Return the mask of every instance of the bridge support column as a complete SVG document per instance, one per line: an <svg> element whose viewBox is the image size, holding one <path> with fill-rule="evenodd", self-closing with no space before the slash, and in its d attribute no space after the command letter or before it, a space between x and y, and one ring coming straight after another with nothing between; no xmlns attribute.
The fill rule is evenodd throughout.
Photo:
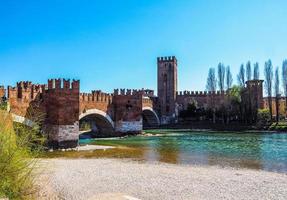
<svg viewBox="0 0 287 200"><path fill-rule="evenodd" d="M138 121L120 121L116 122L115 127L116 133L117 133L121 135L128 134L138 134L142 132L143 126L142 120Z"/></svg>
<svg viewBox="0 0 287 200"><path fill-rule="evenodd" d="M143 93L134 91L132 95L128 93L129 94L125 94L123 90L120 95L115 95L113 100L115 117L115 129L116 133L120 135L131 134L137 134L141 133L143 128L142 117L142 94Z"/></svg>
<svg viewBox="0 0 287 200"><path fill-rule="evenodd" d="M79 123L78 121L71 125L46 125L46 129L48 134L48 142L50 147L53 148L57 149L60 148L73 148L78 146L79 132Z"/></svg>
<svg viewBox="0 0 287 200"><path fill-rule="evenodd" d="M73 81L70 87L70 81L63 80L63 88L60 79L56 80L49 80L48 85L48 89L45 94L45 102L47 113L47 117L45 127L45 131L48 135L48 143L51 148L60 149L70 148L74 148L78 145L79 135L79 81Z"/></svg>

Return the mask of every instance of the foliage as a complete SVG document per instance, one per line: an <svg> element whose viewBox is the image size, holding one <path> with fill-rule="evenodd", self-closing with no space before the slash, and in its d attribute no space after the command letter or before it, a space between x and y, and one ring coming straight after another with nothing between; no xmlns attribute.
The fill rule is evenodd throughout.
<svg viewBox="0 0 287 200"><path fill-rule="evenodd" d="M225 68L224 64L220 63L218 65L218 84L220 91L223 91L224 90L225 78Z"/></svg>
<svg viewBox="0 0 287 200"><path fill-rule="evenodd" d="M255 80L259 80L259 64L257 61L254 65L253 79Z"/></svg>
<svg viewBox="0 0 287 200"><path fill-rule="evenodd" d="M251 64L249 60L246 65L246 77L247 81L251 80L252 75L251 72Z"/></svg>
<svg viewBox="0 0 287 200"><path fill-rule="evenodd" d="M275 82L274 87L276 102L276 120L278 123L279 119L279 103L280 93L279 86L280 88L279 79L279 69L280 68L276 67L275 74Z"/></svg>
<svg viewBox="0 0 287 200"><path fill-rule="evenodd" d="M80 124L80 128L79 126L80 131L86 131L91 130L91 124L87 121L82 121Z"/></svg>
<svg viewBox="0 0 287 200"><path fill-rule="evenodd" d="M284 60L282 66L282 84L284 93L286 98L285 101L286 101L285 104L285 109L287 112L287 60Z"/></svg>
<svg viewBox="0 0 287 200"><path fill-rule="evenodd" d="M280 131L287 131L287 122L274 122L274 124L273 122L269 128L269 130Z"/></svg>
<svg viewBox="0 0 287 200"><path fill-rule="evenodd" d="M206 114L204 109L197 106L197 102L195 101L193 101L189 103L186 110L184 110L180 111L180 117L184 119L188 118L192 118L197 120L201 119L199 118L206 115Z"/></svg>
<svg viewBox="0 0 287 200"><path fill-rule="evenodd" d="M44 140L36 127L31 129L22 125L17 125L14 127L11 115L4 111L0 111L0 197L6 197L10 199L31 199L35 191L34 188L34 179L36 174L34 170L38 161L34 157L39 154L42 148Z"/></svg>
<svg viewBox="0 0 287 200"><path fill-rule="evenodd" d="M227 66L226 69L226 85L227 89L230 89L232 86L233 80L232 75L230 70L230 66Z"/></svg>
<svg viewBox="0 0 287 200"><path fill-rule="evenodd" d="M241 92L242 88L239 86L233 86L229 91L230 98L232 102L236 103L240 103L241 101Z"/></svg>
<svg viewBox="0 0 287 200"><path fill-rule="evenodd" d="M275 82L274 87L275 97L277 97L280 93L279 86L280 88L279 79L279 69L280 68L276 67L275 74Z"/></svg>
<svg viewBox="0 0 287 200"><path fill-rule="evenodd" d="M0 110L7 110L8 106L8 104L5 98L6 97L2 97L2 99L0 99Z"/></svg>
<svg viewBox="0 0 287 200"><path fill-rule="evenodd" d="M216 82L217 82L215 74L215 70L214 68L210 68L209 71L207 80L206 89L208 91L216 91Z"/></svg>
<svg viewBox="0 0 287 200"><path fill-rule="evenodd" d="M244 64L241 64L239 73L238 73L237 77L239 86L243 87L245 84L245 71Z"/></svg>
<svg viewBox="0 0 287 200"><path fill-rule="evenodd" d="M282 66L282 84L285 96L287 96L287 60L284 60Z"/></svg>
<svg viewBox="0 0 287 200"><path fill-rule="evenodd" d="M270 121L269 112L269 110L267 109L259 109L258 112L257 120L257 124L261 127L268 125Z"/></svg>
<svg viewBox="0 0 287 200"><path fill-rule="evenodd" d="M272 121L272 90L273 74L273 68L271 60L268 60L265 64L264 70L265 80L264 84L265 88L268 98L269 110L270 118Z"/></svg>

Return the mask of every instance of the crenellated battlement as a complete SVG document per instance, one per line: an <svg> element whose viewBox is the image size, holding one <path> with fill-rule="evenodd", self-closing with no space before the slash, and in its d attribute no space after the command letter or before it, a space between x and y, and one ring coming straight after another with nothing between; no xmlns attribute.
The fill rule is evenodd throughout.
<svg viewBox="0 0 287 200"><path fill-rule="evenodd" d="M170 62L177 61L175 56L169 56L167 57L158 57L157 60L159 62Z"/></svg>
<svg viewBox="0 0 287 200"><path fill-rule="evenodd" d="M48 82L48 88L46 89L50 90L61 89L66 89L71 90L69 89L75 90L79 90L80 86L80 82L79 80L75 80L73 79L71 83L70 79L49 79Z"/></svg>
<svg viewBox="0 0 287 200"><path fill-rule="evenodd" d="M90 93L81 93L80 96L80 101L84 101L87 102L91 101L92 102L106 102L110 104L111 102L112 104L112 101L113 95L108 93L105 93L100 90L94 90Z"/></svg>
<svg viewBox="0 0 287 200"><path fill-rule="evenodd" d="M20 88L27 89L32 87L32 82L30 81L19 81L21 82L17 82L17 84L16 84L18 88Z"/></svg>
<svg viewBox="0 0 287 200"><path fill-rule="evenodd" d="M226 95L229 93L226 91L212 91L214 92L208 91L177 91L176 95L182 97L195 97L199 96L201 97L205 96L214 95L219 96Z"/></svg>
<svg viewBox="0 0 287 200"><path fill-rule="evenodd" d="M123 96L141 95L146 96L154 96L154 91L149 89L145 89L143 88L141 89L114 89L114 91L113 95L116 96L120 95Z"/></svg>
<svg viewBox="0 0 287 200"><path fill-rule="evenodd" d="M46 89L46 85L34 84L32 82L28 81L19 81L21 82L17 82L16 87L8 86L8 98L21 99L25 99L29 100L30 99L32 100L36 98L38 94L43 93L44 93L45 89Z"/></svg>

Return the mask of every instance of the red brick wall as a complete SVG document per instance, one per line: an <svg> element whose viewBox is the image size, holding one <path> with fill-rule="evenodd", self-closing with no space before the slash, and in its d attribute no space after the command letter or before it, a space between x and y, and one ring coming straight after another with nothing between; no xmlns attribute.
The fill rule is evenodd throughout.
<svg viewBox="0 0 287 200"><path fill-rule="evenodd" d="M284 97L281 97L279 101L279 111L280 115L287 116L287 111L285 109L286 101ZM272 99L272 112L273 116L276 116L276 101L274 97ZM263 99L263 106L265 109L269 109L268 98L266 97L264 98Z"/></svg>
<svg viewBox="0 0 287 200"><path fill-rule="evenodd" d="M80 97L80 113L82 113L90 109L96 109L109 113L111 112L111 107L113 96L110 94L104 93L100 91L91 91L93 92L88 94L86 93L81 93L79 99Z"/></svg>
<svg viewBox="0 0 287 200"><path fill-rule="evenodd" d="M178 93L176 101L181 107L183 109L187 109L188 104L192 102L193 100L197 102L198 107L206 107L210 106L211 102L211 96L212 96L214 104L214 105L219 107L224 101L224 99L226 95L224 92L217 91L217 92L212 94L207 92L201 92L195 91L197 92L190 91L192 92L186 91L184 92L182 92Z"/></svg>
<svg viewBox="0 0 287 200"><path fill-rule="evenodd" d="M129 93L126 93L122 90L120 94L114 94L113 102L113 106L115 115L115 121L139 121L141 120L142 110L142 104L143 106L142 99L142 93L140 92L133 91L133 93L127 92Z"/></svg>
<svg viewBox="0 0 287 200"><path fill-rule="evenodd" d="M42 103L42 93L45 87L45 85L35 85L30 82L18 82L16 87L8 87L8 100L10 107L10 112L24 117L31 117L33 108L34 109L39 108L44 112L44 107Z"/></svg>
<svg viewBox="0 0 287 200"><path fill-rule="evenodd" d="M4 86L0 86L0 99L5 96L5 90Z"/></svg>
<svg viewBox="0 0 287 200"><path fill-rule="evenodd" d="M48 80L48 91L47 89L44 96L44 100L46 107L47 119L46 123L56 125L70 125L75 123L75 121L78 121L79 115L79 81L73 81L71 85L69 80L63 80L63 88L61 83L61 79L57 79L55 80Z"/></svg>
<svg viewBox="0 0 287 200"><path fill-rule="evenodd" d="M177 59L173 56L171 57L159 57L157 60L157 73L158 100L161 106L160 107L160 112L162 116L166 116L171 117L175 112L176 90L177 92Z"/></svg>

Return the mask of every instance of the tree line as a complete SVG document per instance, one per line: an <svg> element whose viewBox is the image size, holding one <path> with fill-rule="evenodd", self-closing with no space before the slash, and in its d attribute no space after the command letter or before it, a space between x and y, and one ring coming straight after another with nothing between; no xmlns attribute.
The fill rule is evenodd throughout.
<svg viewBox="0 0 287 200"><path fill-rule="evenodd" d="M209 68L207 80L206 85L206 90L213 92L217 90L217 87L221 91L231 91L232 95L232 90L240 90L244 89L246 81L253 80L259 80L260 76L259 63L257 62L253 64L253 70L250 60L245 65L241 63L237 77L237 84L233 85L233 78L232 74L230 70L230 66L226 66L222 63L219 63L217 67L217 76L216 73L216 69L212 67ZM274 97L275 99L276 117L276 121L279 122L279 101L282 95L285 96L285 102L286 100L285 109L287 112L287 60L284 60L282 64L281 73L278 65L275 69L275 74L274 71L272 62L270 59L264 63L264 86L268 101L269 113L271 122L273 117L272 114L272 102ZM231 95L227 95L227 102L223 106L224 112L228 111L230 107L228 104L230 104L230 99L234 97ZM213 113L213 122L215 122L215 114L216 110L214 100L211 99L211 109ZM283 90L280 89L280 81L282 86Z"/></svg>

